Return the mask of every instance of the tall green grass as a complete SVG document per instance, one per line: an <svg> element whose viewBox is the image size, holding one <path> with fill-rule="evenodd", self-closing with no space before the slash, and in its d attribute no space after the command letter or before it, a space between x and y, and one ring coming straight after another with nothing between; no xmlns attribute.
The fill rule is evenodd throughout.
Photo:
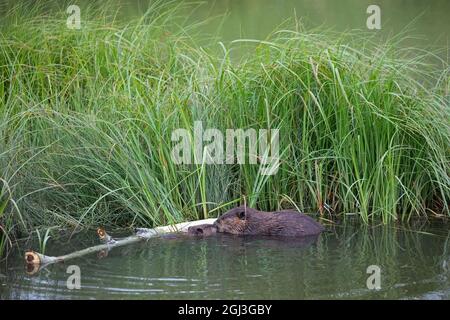
<svg viewBox="0 0 450 320"><path fill-rule="evenodd" d="M310 212L317 212L329 219L351 215L359 216L364 223L406 220L416 216L448 215L450 195L450 119L448 66L434 55L410 48L400 49L398 38L377 47L358 32L341 35L326 32L308 32L296 28L274 32L266 41L239 40L227 45L220 43L214 48L205 48L199 45L197 25L182 24L179 4L155 3L142 18L125 22L95 8L83 9L82 30L66 29L65 6L44 15L39 8L17 7L7 10L1 23L0 42L0 154L2 186L0 201L1 244L18 233L51 226L91 227L102 224L128 226L152 226L216 215L227 207L242 201L266 210L291 207ZM275 176L260 176L257 165L175 165L171 158L171 133L178 128L192 129L195 120L202 120L205 128L280 129L281 167ZM249 45L248 54L239 58L233 57L233 47ZM430 57L441 64L437 68L429 66Z"/></svg>

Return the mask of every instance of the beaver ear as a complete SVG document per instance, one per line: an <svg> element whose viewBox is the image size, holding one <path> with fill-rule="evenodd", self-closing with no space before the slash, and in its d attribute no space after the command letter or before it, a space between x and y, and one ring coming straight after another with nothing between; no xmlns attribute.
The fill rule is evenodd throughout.
<svg viewBox="0 0 450 320"><path fill-rule="evenodd" d="M197 230L196 231L201 234L203 234L203 230L201 228L197 228Z"/></svg>
<svg viewBox="0 0 450 320"><path fill-rule="evenodd" d="M245 219L245 210L241 211L240 210L237 214L238 218L242 220L243 219Z"/></svg>

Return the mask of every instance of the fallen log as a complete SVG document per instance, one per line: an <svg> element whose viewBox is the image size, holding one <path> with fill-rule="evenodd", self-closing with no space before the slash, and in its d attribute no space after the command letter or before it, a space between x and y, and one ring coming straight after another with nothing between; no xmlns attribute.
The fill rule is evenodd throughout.
<svg viewBox="0 0 450 320"><path fill-rule="evenodd" d="M187 233L188 227L204 224L212 224L217 219L211 218L213 219L206 219L189 222L185 222L173 225L158 227L152 229L142 228L138 228L135 235L120 239L114 239L103 230L99 228L97 232L103 244L98 245L80 250L72 253L60 256L47 256L34 251L27 251L25 254L25 259L27 266L27 270L29 274L33 274L37 272L41 269L51 264L57 263L84 256L92 253L111 250L113 248L131 244L150 239L164 234L173 233Z"/></svg>

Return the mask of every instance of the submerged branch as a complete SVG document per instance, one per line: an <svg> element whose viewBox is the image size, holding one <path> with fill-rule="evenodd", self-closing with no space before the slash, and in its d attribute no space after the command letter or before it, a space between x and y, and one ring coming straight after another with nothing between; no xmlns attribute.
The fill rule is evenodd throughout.
<svg viewBox="0 0 450 320"><path fill-rule="evenodd" d="M102 229L98 229L97 232L100 238L105 243L77 251L72 253L60 256L47 256L37 252L31 251L27 251L25 254L25 260L27 264L27 270L29 274L34 274L44 267L52 264L69 260L97 252L108 251L116 247L132 244L165 234L170 233L187 233L188 228L192 226L204 224L212 224L216 219L212 218L189 222L185 222L169 226L157 227L152 229L138 228L136 234L122 239L114 239L110 236Z"/></svg>

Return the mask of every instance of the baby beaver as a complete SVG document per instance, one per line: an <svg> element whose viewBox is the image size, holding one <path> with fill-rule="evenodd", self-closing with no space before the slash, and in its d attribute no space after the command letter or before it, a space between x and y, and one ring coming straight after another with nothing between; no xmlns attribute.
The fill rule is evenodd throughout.
<svg viewBox="0 0 450 320"><path fill-rule="evenodd" d="M239 235L258 235L281 236L289 236L296 237L314 235L318 235L324 230L323 226L308 216L293 210L287 210L271 212L258 211L258 210L243 206L232 209L222 215L214 222L214 226L217 228L217 232L229 233Z"/></svg>
<svg viewBox="0 0 450 320"><path fill-rule="evenodd" d="M217 231L215 226L211 224L201 224L203 225L192 226L188 228L188 235L201 236L210 236L216 233L216 231Z"/></svg>

